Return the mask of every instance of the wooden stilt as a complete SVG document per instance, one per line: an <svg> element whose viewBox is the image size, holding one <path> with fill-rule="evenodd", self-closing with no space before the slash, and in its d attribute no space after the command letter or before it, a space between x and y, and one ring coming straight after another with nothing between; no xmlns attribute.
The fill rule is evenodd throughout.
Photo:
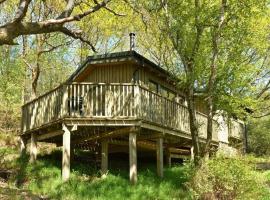
<svg viewBox="0 0 270 200"><path fill-rule="evenodd" d="M37 139L36 134L32 133L31 136L30 152L30 163L34 163L36 161L37 155Z"/></svg>
<svg viewBox="0 0 270 200"><path fill-rule="evenodd" d="M171 165L171 154L169 150L168 151L166 156L167 160L167 165L170 169Z"/></svg>
<svg viewBox="0 0 270 200"><path fill-rule="evenodd" d="M157 158L157 173L159 177L163 177L163 138L159 138L158 137L156 146Z"/></svg>
<svg viewBox="0 0 270 200"><path fill-rule="evenodd" d="M67 181L69 179L70 175L70 140L71 134L69 129L64 125L63 126L63 131L64 129L63 138L62 156L62 179L63 181Z"/></svg>
<svg viewBox="0 0 270 200"><path fill-rule="evenodd" d="M137 156L136 139L136 133L134 132L130 132L129 135L129 156L130 172L130 180L131 184L136 184L137 180Z"/></svg>
<svg viewBox="0 0 270 200"><path fill-rule="evenodd" d="M21 137L20 138L20 155L23 156L26 154L26 150L27 140L25 138Z"/></svg>
<svg viewBox="0 0 270 200"><path fill-rule="evenodd" d="M101 143L101 172L103 176L107 174L108 168L108 142L107 140L103 140Z"/></svg>
<svg viewBox="0 0 270 200"><path fill-rule="evenodd" d="M191 157L191 161L194 161L194 149L193 145L190 149Z"/></svg>

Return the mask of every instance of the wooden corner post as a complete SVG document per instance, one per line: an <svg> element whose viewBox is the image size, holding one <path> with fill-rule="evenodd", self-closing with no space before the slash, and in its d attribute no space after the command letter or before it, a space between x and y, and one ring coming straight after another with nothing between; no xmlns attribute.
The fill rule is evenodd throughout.
<svg viewBox="0 0 270 200"><path fill-rule="evenodd" d="M106 174L108 170L108 141L109 140L105 139L101 141L101 170L102 176L106 175Z"/></svg>
<svg viewBox="0 0 270 200"><path fill-rule="evenodd" d="M133 129L129 134L129 156L130 172L130 180L131 184L136 184L137 180L137 148L136 133Z"/></svg>
<svg viewBox="0 0 270 200"><path fill-rule="evenodd" d="M158 138L157 141L156 145L157 159L157 172L158 176L162 178L163 176L163 138Z"/></svg>
<svg viewBox="0 0 270 200"><path fill-rule="evenodd" d="M36 161L37 155L37 138L36 134L32 133L31 132L31 137L30 152L30 163L34 163Z"/></svg>
<svg viewBox="0 0 270 200"><path fill-rule="evenodd" d="M63 137L62 155L62 179L64 182L68 180L70 176L70 145L71 133L70 131L64 123L63 126L63 132L64 130Z"/></svg>

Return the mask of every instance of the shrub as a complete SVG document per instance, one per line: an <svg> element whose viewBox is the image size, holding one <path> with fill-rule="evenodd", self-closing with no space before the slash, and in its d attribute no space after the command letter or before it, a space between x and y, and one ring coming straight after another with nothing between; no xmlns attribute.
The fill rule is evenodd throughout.
<svg viewBox="0 0 270 200"><path fill-rule="evenodd" d="M233 158L226 158L221 156L219 157L215 157L201 165L199 169L195 170L194 175L190 182L188 184L190 188L193 192L196 199L217 199L221 200L244 199L263 199L269 195L269 191L268 191L264 182L264 178L257 172L255 172L253 168L249 166L248 161L241 157Z"/></svg>

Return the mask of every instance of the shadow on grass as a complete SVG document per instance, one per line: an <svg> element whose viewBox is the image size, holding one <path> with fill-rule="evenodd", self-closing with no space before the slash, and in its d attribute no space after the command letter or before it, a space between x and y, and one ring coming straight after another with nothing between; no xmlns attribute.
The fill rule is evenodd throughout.
<svg viewBox="0 0 270 200"><path fill-rule="evenodd" d="M15 184L17 187L21 187L24 182L26 182L27 176L27 168L29 160L29 155L27 154L23 154L19 157L18 158L16 162L17 170L15 177Z"/></svg>
<svg viewBox="0 0 270 200"><path fill-rule="evenodd" d="M134 186L130 185L128 178L128 160L122 160L122 164L115 160L109 165L112 170L110 170L106 178L101 178L98 171L95 166L91 166L88 162L76 161L73 163L71 169L72 171L70 180L66 183L62 183L61 178L61 152L55 152L48 156L39 157L37 163L28 167L26 172L29 176L28 188L34 193L47 196L53 199L141 199L191 199L189 196L189 192L185 189L184 184L189 178L190 168L183 166L179 166L164 170L164 179L157 177L154 163L146 163L142 164L138 171L138 183Z"/></svg>

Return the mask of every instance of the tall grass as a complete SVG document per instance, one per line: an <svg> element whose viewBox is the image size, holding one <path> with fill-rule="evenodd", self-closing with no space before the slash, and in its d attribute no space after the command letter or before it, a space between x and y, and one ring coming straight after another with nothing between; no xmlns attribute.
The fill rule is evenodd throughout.
<svg viewBox="0 0 270 200"><path fill-rule="evenodd" d="M156 173L155 159L147 162L138 159L138 183L134 186L130 185L129 181L128 166L128 157L110 159L109 166L110 170L106 178L101 178L99 168L85 159L79 159L72 163L70 180L64 184L61 179L61 152L57 151L49 155L39 156L35 164L28 164L29 156L19 158L14 165L17 171L14 177L10 181L12 185L16 180L16 185L22 190L27 190L29 194L33 194L45 197L51 199L92 199L96 200L115 199L123 200L128 199L136 199L140 200L149 199L178 199L182 200L189 199L207 199L211 200L222 199L227 200L231 199L266 200L270 200L270 171L256 171L255 168L258 159L251 156L233 158L219 157L215 157L211 159L199 168L195 169L189 164L181 165L176 165L171 168L165 168L163 179L159 178ZM15 199L16 195L10 199Z"/></svg>
<svg viewBox="0 0 270 200"><path fill-rule="evenodd" d="M190 178L190 168L187 166L175 166L169 169L164 169L164 179L157 177L155 167L151 164L142 167L138 172L138 183L134 186L130 185L128 177L128 172L124 166L122 169L115 169L109 172L106 178L101 178L99 171L97 170L89 164L73 163L71 177L69 181L65 183L62 183L61 176L61 160L57 159L53 159L54 156L50 156L53 158L45 157L37 159L39 160L33 165L27 164L24 173L20 175L24 182L24 189L29 189L32 193L41 195L53 199L94 199L98 200L109 199L137 199L141 200L146 199L192 199L191 194L185 186L185 184Z"/></svg>

